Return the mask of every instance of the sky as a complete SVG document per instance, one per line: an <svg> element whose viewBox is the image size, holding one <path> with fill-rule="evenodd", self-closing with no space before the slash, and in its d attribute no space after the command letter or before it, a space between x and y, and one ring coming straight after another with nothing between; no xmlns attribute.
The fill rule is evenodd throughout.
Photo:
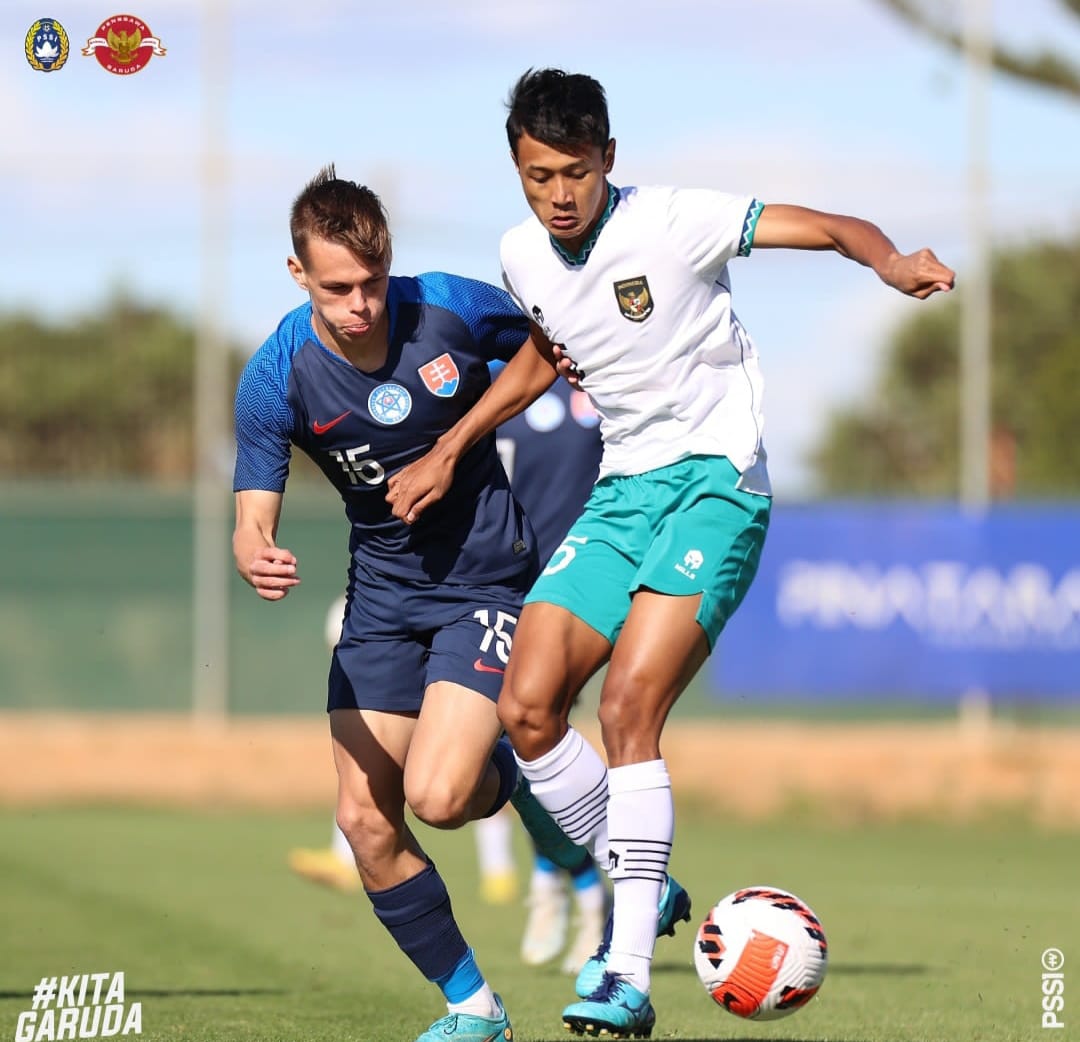
<svg viewBox="0 0 1080 1042"><path fill-rule="evenodd" d="M970 261L968 82L962 59L904 26L877 0L618 0L472 0L353 4L326 0L274 5L245 0L139 0L114 10L96 0L5 0L0 16L0 214L7 241L0 290L0 311L22 310L59 323L99 309L120 289L196 318L202 300L216 301L227 334L251 352L303 298L286 272L288 207L305 182L325 163L378 191L391 211L397 273L446 270L499 283L498 238L528 215L506 148L504 100L512 83L528 67L555 66L591 74L606 87L617 151L613 182L707 187L865 217L880 225L905 253L928 245L963 278ZM766 441L776 495L796 498L813 490L809 457L830 411L866 397L893 330L920 309L942 305L902 298L865 269L832 255L760 251L731 263L735 310L758 344L766 380ZM989 233L1001 248L1080 231L1080 102L995 76L988 97ZM999 1L991 12L996 34L1021 48L1058 47L1080 64L1080 23L1055 0ZM135 75L113 76L80 51L106 17L125 12L139 16L167 50ZM45 16L59 20L71 39L67 65L47 75L32 69L22 53L28 28ZM205 236L206 169L218 170L224 207Z"/></svg>

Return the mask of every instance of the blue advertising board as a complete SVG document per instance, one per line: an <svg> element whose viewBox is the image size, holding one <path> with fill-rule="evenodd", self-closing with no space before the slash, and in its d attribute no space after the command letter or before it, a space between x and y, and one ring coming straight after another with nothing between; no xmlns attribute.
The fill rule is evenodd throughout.
<svg viewBox="0 0 1080 1042"><path fill-rule="evenodd" d="M713 684L722 693L791 698L887 696L953 698L973 690L1013 697L1080 699L1080 507L997 507L978 517L956 508L885 504L798 506L776 505L759 571L751 590L722 635L711 665Z"/></svg>

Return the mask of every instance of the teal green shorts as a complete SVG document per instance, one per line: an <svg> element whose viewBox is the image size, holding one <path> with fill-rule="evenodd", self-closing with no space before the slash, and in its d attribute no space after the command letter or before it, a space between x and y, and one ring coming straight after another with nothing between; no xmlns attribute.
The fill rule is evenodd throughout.
<svg viewBox="0 0 1080 1042"><path fill-rule="evenodd" d="M526 602L545 602L563 606L614 644L630 609L632 595L641 588L673 596L703 595L696 619L706 633L711 648L748 589L756 573L770 517L771 498L736 489L739 473L726 457L695 456L639 475L606 477L596 485L582 513L526 597Z"/></svg>

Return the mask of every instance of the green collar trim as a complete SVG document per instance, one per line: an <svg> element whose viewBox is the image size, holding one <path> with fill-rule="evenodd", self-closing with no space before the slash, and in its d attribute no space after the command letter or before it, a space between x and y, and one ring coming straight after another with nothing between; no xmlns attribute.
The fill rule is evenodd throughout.
<svg viewBox="0 0 1080 1042"><path fill-rule="evenodd" d="M584 266L595 246L601 232L610 218L620 198L619 189L609 183L607 204L599 220L590 235L577 254L573 254L549 233L549 239L553 247L563 260L568 264L575 267Z"/></svg>

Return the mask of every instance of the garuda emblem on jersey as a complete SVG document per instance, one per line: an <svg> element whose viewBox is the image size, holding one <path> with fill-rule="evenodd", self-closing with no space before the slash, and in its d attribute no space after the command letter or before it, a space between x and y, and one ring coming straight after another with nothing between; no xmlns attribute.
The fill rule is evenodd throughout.
<svg viewBox="0 0 1080 1042"><path fill-rule="evenodd" d="M630 321L640 322L646 319L654 310L654 305L646 275L619 281L614 283L614 288L621 314Z"/></svg>
<svg viewBox="0 0 1080 1042"><path fill-rule="evenodd" d="M444 353L418 369L419 374L428 390L438 397L446 398L451 397L456 393L460 382L460 374L457 366L449 353Z"/></svg>

